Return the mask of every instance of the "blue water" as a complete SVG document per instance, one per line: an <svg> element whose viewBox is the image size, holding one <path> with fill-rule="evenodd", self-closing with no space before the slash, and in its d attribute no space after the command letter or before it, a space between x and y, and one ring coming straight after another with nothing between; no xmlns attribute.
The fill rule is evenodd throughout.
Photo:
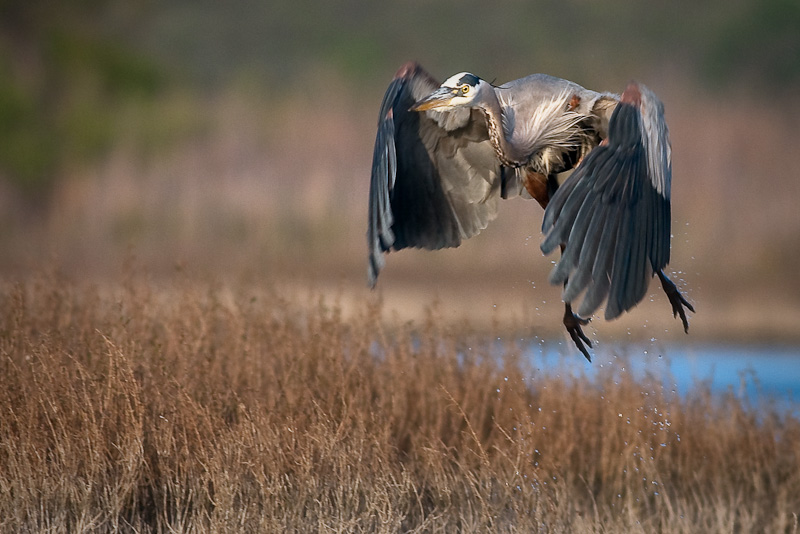
<svg viewBox="0 0 800 534"><path fill-rule="evenodd" d="M731 394L756 407L765 403L780 411L788 411L800 416L800 346L730 345L719 344L663 345L655 342L625 346L598 346L592 352L593 362L589 363L565 343L554 345L533 345L526 352L525 356L537 372L565 374L576 377L583 376L593 380L602 373L630 372L637 380L647 375L656 378L670 392L685 396L698 387L707 387L713 395Z"/></svg>

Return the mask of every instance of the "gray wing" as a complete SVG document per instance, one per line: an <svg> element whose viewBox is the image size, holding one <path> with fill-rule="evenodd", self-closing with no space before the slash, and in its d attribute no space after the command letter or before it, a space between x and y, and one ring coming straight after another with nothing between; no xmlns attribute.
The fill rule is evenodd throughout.
<svg viewBox="0 0 800 534"><path fill-rule="evenodd" d="M500 195L500 165L488 140L488 134L482 113L476 110L462 109L451 112L412 112L408 109L417 101L430 94L440 85L416 63L410 63L400 69L386 91L381 107L374 151L370 186L367 235L369 252L368 267L368 283L373 287L384 264L384 252L411 247L434 249L458 246L462 240L478 233L496 216L498 199Z"/></svg>
<svg viewBox="0 0 800 534"><path fill-rule="evenodd" d="M570 303L584 293L577 314L584 317L591 315L606 299L605 319L612 319L636 305L644 297L652 275L668 263L670 251L670 193L671 171L669 139L661 103L646 87L632 84L622 96L609 121L608 141L590 152L567 181L556 191L545 212L542 229L546 236L541 248L546 255L560 245L564 247L561 258L551 273L550 280L553 284L566 283L563 300Z"/></svg>

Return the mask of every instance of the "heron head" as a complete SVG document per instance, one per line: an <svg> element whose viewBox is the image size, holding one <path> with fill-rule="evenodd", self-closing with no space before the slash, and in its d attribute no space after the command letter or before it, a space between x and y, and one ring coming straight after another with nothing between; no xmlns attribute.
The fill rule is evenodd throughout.
<svg viewBox="0 0 800 534"><path fill-rule="evenodd" d="M474 74L463 72L449 78L435 91L414 104L409 110L414 111L437 110L443 111L457 107L473 107L483 88L487 83Z"/></svg>

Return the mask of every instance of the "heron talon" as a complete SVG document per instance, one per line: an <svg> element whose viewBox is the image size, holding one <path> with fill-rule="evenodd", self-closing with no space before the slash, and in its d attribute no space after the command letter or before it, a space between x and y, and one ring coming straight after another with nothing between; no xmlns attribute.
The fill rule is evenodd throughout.
<svg viewBox="0 0 800 534"><path fill-rule="evenodd" d="M588 351L587 346L591 349L592 343L582 330L582 326L587 325L591 319L585 319L578 316L573 313L569 304L566 304L563 322L568 333L578 349L590 363L592 361L591 356Z"/></svg>
<svg viewBox="0 0 800 534"><path fill-rule="evenodd" d="M695 308L685 298L675 284L659 270L658 274L662 284L662 287L670 302L673 312L673 317L680 317L685 333L688 333L689 324L684 308L688 309L695 314Z"/></svg>
<svg viewBox="0 0 800 534"><path fill-rule="evenodd" d="M691 312L695 311L692 305L686 301L686 299L679 292L672 294L668 293L668 297L672 306L673 312L673 317L677 317L679 314L685 333L688 333L689 326L684 307L688 308Z"/></svg>

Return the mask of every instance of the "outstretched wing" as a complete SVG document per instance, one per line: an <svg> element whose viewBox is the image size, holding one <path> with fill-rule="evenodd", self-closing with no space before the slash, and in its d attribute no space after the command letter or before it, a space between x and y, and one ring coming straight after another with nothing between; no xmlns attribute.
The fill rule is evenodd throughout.
<svg viewBox="0 0 800 534"><path fill-rule="evenodd" d="M588 154L573 174L556 192L546 210L543 222L543 231L546 237L541 247L546 255L562 245L562 256L551 273L550 280L552 284L565 284L563 301L572 302L584 293L577 313L585 318L590 315L607 299L604 318L612 319L639 303L645 295L651 276L668 264L670 251L670 196L671 168L669 135L663 115L663 105L647 87L631 83L623 94L610 119L607 140Z"/></svg>
<svg viewBox="0 0 800 534"><path fill-rule="evenodd" d="M421 113L408 111L412 105L435 90L440 85L416 63L409 63L400 69L386 91L381 106L371 174L367 236L369 249L368 282L373 287L384 263L383 252L410 247L436 249L458 246L462 240L478 233L496 216L498 199L500 195L500 165L488 140L488 132L481 112L464 108L446 112L432 110Z"/></svg>

